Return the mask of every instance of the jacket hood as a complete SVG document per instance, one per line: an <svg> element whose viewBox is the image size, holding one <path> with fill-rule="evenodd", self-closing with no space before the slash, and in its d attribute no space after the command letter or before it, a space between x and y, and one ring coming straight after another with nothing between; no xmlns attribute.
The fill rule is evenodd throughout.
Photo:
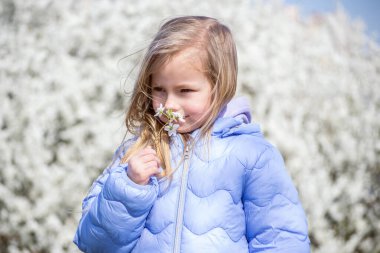
<svg viewBox="0 0 380 253"><path fill-rule="evenodd" d="M233 99L222 109L215 122L212 133L213 136L218 136L222 138L234 135L248 134L253 135L262 135L258 124L251 124L251 116L249 102L247 98L243 97L239 97Z"/></svg>

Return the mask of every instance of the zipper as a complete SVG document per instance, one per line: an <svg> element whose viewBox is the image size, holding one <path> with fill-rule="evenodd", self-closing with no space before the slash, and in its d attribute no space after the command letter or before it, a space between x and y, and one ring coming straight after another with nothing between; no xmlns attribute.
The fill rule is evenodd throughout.
<svg viewBox="0 0 380 253"><path fill-rule="evenodd" d="M183 222L183 215L185 202L185 198L187 186L187 181L189 165L189 145L187 144L185 148L184 155L184 161L182 173L181 178L181 183L180 188L178 205L176 221L175 235L173 253L176 253L180 252L180 248L182 232Z"/></svg>

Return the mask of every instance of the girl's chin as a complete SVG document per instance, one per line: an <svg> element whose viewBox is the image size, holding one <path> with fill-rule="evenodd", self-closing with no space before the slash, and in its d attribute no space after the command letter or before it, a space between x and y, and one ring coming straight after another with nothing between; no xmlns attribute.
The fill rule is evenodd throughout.
<svg viewBox="0 0 380 253"><path fill-rule="evenodd" d="M188 128L184 127L182 127L180 126L177 130L177 132L182 134L187 133L189 132Z"/></svg>
<svg viewBox="0 0 380 253"><path fill-rule="evenodd" d="M189 133L190 133L197 129L198 128L190 126L182 125L183 126L179 125L181 126L177 129L177 132L182 134Z"/></svg>

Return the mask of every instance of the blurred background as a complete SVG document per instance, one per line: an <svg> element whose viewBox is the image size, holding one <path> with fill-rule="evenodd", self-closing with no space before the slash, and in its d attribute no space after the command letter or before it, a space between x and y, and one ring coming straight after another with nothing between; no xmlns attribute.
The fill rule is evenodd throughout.
<svg viewBox="0 0 380 253"><path fill-rule="evenodd" d="M380 51L378 33L379 1L313 1L237 0L181 1L81 0L54 1L44 0L25 1L19 0L0 0L0 253L78 252L72 241L81 213L81 202L92 182L108 164L114 151L122 140L125 130L123 123L125 111L135 74L134 70L152 37L164 20L179 15L204 15L216 17L232 29L237 43L239 58L239 94L250 97L253 120L261 125L265 135L283 153L288 170L297 187L308 217L313 253L380 253Z"/></svg>

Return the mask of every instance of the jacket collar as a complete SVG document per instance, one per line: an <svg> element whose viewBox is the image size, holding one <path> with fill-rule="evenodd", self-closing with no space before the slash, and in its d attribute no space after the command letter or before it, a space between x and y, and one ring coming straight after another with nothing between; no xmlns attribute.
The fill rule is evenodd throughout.
<svg viewBox="0 0 380 253"><path fill-rule="evenodd" d="M243 97L239 97L233 99L222 109L214 123L212 134L214 136L219 136L221 139L228 136L245 134L261 135L260 128L258 124L251 124L251 118L249 102L247 98Z"/></svg>
<svg viewBox="0 0 380 253"><path fill-rule="evenodd" d="M238 97L231 100L227 105L223 107L215 121L212 130L211 135L216 137L223 138L230 136L246 134L262 136L259 124L251 123L251 117L249 101L246 97ZM176 143L181 143L182 145L178 146L178 148L182 149L183 145L182 141L179 134L172 139ZM193 139L197 140L200 133L200 129L195 129L191 134ZM202 145L199 142L198 145Z"/></svg>

